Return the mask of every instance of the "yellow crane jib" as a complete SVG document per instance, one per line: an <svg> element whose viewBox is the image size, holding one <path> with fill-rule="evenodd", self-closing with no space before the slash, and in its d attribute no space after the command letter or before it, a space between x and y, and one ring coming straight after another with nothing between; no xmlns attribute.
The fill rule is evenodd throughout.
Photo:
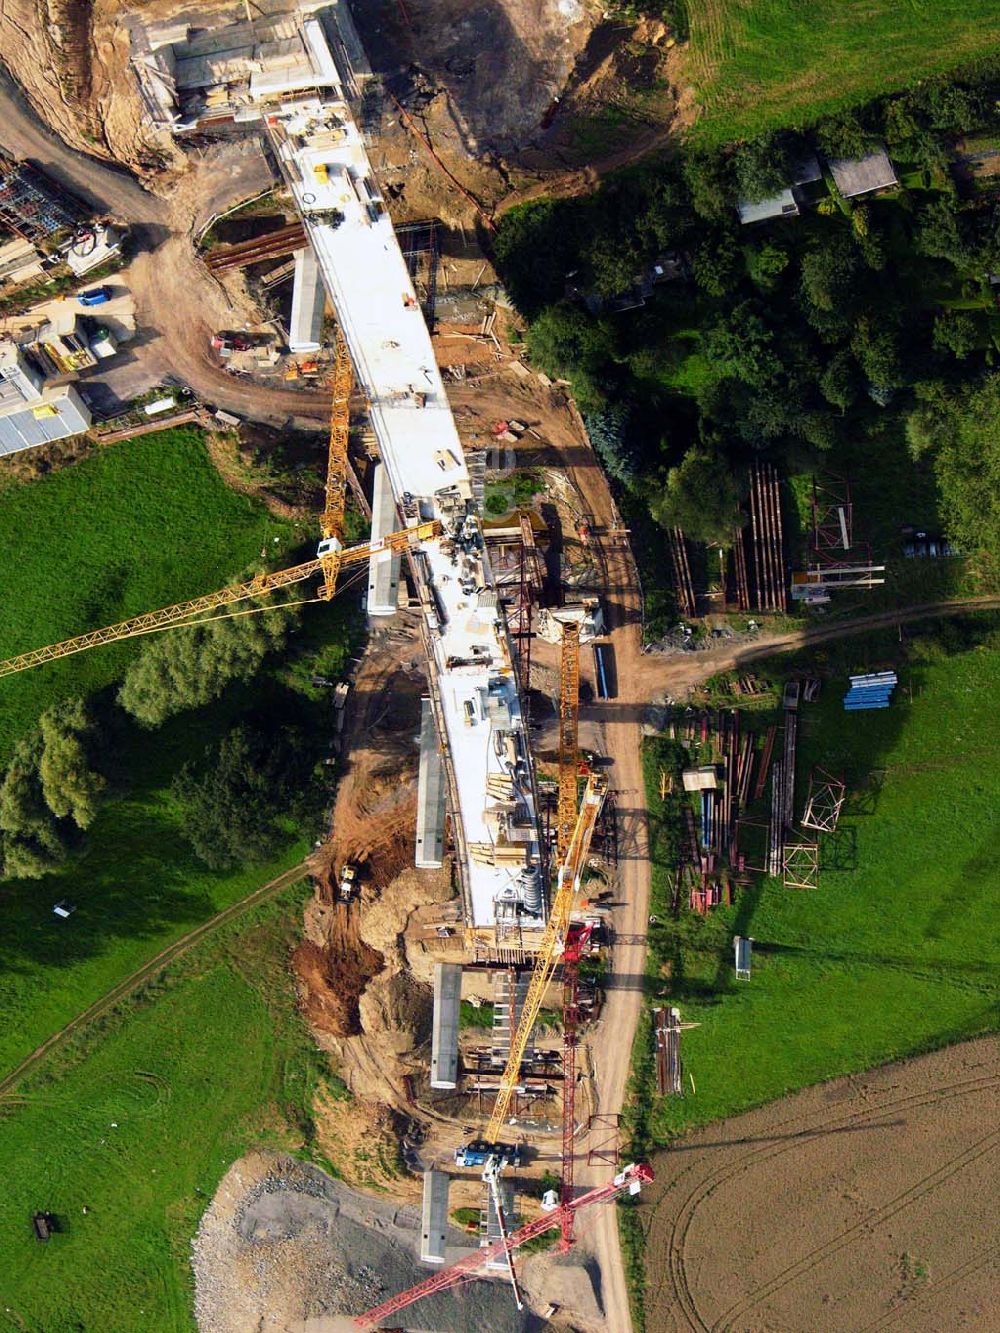
<svg viewBox="0 0 1000 1333"><path fill-rule="evenodd" d="M348 349L342 334L338 329L335 343L333 385L327 472L324 509L320 522L322 538L317 554L322 566L324 580L320 593L321 598L328 600L333 597L341 558L346 499L350 416L350 396L354 379Z"/></svg>
<svg viewBox="0 0 1000 1333"><path fill-rule="evenodd" d="M558 761L558 797L556 827L556 850L560 860L566 856L577 815L577 795L580 627L576 622L563 623L560 659L559 742Z"/></svg>
<svg viewBox="0 0 1000 1333"><path fill-rule="evenodd" d="M191 600L134 617L119 623L83 634L56 644L32 650L0 662L0 678L95 647L153 632L195 625L206 613L244 601L262 597L321 573L327 575L321 560L317 559L275 573L259 574L249 580ZM431 521L389 534L376 541L338 550L337 559L338 566L366 560L375 552L386 549L401 550L408 545L439 536L442 530L439 522Z"/></svg>
<svg viewBox="0 0 1000 1333"><path fill-rule="evenodd" d="M511 1039L510 1050L486 1136L490 1143L498 1142L520 1074L525 1049L542 1005L545 993L563 949L570 920L579 892L582 874L595 828L607 793L607 781L603 774L590 775L565 856L558 867L557 886L550 914L537 956L522 1011Z"/></svg>

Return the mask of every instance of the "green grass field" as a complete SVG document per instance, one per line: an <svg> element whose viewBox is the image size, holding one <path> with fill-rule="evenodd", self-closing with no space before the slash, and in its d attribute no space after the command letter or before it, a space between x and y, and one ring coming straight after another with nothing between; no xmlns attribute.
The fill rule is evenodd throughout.
<svg viewBox="0 0 1000 1333"><path fill-rule="evenodd" d="M224 586L267 548L276 558L294 542L293 526L271 516L260 502L230 490L211 465L197 431L177 429L114 446L77 465L0 493L0 532L6 551L0 639L0 659ZM0 763L11 745L53 700L71 694L88 694L118 678L138 647L135 642L97 649L0 681Z"/></svg>
<svg viewBox="0 0 1000 1333"><path fill-rule="evenodd" d="M802 706L796 811L800 812L813 763L844 773L855 792L877 772L885 772L871 812L847 808L836 841L825 840L819 890L798 892L770 879L704 919L685 911L678 922L668 920L673 844L659 794L659 768L670 761L671 741L650 741L645 754L655 848L653 907L660 918L648 989L678 1004L685 1019L702 1025L683 1034L685 1072L693 1077L696 1093L660 1101L650 1095L651 1053L648 1023L637 1040L638 1098L635 1113L639 1142L650 1148L692 1126L750 1108L802 1086L990 1030L998 1020L1000 945L992 928L1000 879L995 847L1000 817L1000 737L995 726L995 696L1000 677L1000 624L985 616L925 631L903 646L890 635L831 645L815 661L828 676L820 703ZM902 681L890 710L862 715L842 711L846 672L873 668L896 662ZM731 940L735 932L755 939L753 977L748 983L734 980ZM779 678L793 663L786 656L763 668Z"/></svg>
<svg viewBox="0 0 1000 1333"><path fill-rule="evenodd" d="M82 1329L111 1333L193 1330L189 1241L228 1164L254 1144L309 1152L312 1095L325 1066L298 1011L287 957L297 938L305 887L299 885L239 923L227 926L166 972L153 987L84 1036L68 1060L62 1055L21 1088L18 1104L7 1103L0 1119L0 1153L5 1164L5 1187L0 1198L0 1301L0 1325L26 1333L66 1333ZM39 1207L55 1214L61 1231L44 1246L33 1238L30 1217Z"/></svg>
<svg viewBox="0 0 1000 1333"><path fill-rule="evenodd" d="M767 129L806 125L823 115L911 84L995 50L1000 43L1000 11L987 0L937 0L933 3L900 3L896 0L754 0L704 0L686 5L691 35L686 71L704 108L695 135L713 143L747 137Z"/></svg>
<svg viewBox="0 0 1000 1333"><path fill-rule="evenodd" d="M178 718L151 736L134 729L126 736L120 762L133 781L126 798L105 804L88 832L85 851L42 880L11 880L0 884L0 909L5 927L0 935L0 1075L7 1072L48 1037L174 940L299 862L309 850L305 840L290 833L287 845L271 863L222 872L208 870L193 854L183 836L182 817L169 792L170 779L185 760L197 758L212 739L223 734L241 700L238 692L216 706ZM52 904L67 897L78 909L68 921L53 916Z"/></svg>
<svg viewBox="0 0 1000 1333"><path fill-rule="evenodd" d="M152 734L120 721L113 750L114 792L88 831L83 850L43 880L0 882L0 1075L175 939L301 860L306 841L290 828L287 844L270 863L226 872L211 872L194 857L183 835L181 814L169 795L170 780L185 760L197 760L243 713L280 688L270 677L230 690L215 705L178 717ZM196 432L171 431L108 449L93 459L0 494L0 528L18 554L7 562L0 656L221 585L259 555L263 542L280 554L294 537L292 527L272 519L261 504L229 490L214 471ZM134 643L98 649L0 681L0 762L15 735L30 727L40 711L62 694L93 691L112 683L136 648ZM344 603L313 610L296 639L296 661L288 682L306 694L313 655L331 668L347 637ZM52 904L65 897L78 907L68 922L53 916Z"/></svg>

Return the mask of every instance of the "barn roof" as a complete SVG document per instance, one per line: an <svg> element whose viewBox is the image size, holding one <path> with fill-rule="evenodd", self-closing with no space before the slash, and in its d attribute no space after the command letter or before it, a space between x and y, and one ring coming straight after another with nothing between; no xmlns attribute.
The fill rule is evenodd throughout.
<svg viewBox="0 0 1000 1333"><path fill-rule="evenodd" d="M829 159L829 166L837 187L846 199L898 184L897 178L885 148L880 148L860 158L841 158Z"/></svg>

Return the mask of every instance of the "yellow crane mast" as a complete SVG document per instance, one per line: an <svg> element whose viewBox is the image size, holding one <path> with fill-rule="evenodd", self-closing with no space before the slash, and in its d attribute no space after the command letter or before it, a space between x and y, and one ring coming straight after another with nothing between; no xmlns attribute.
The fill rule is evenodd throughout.
<svg viewBox="0 0 1000 1333"><path fill-rule="evenodd" d="M330 600L334 594L342 548L345 514L348 461L350 396L353 382L353 374L349 353L342 332L338 329L335 342L333 388L324 511L320 519L321 539L318 551L324 578L319 596L324 600Z"/></svg>
<svg viewBox="0 0 1000 1333"><path fill-rule="evenodd" d="M511 1047L486 1136L489 1143L497 1143L507 1116L513 1093L520 1080L521 1066L528 1040L541 1008L545 993L563 949L570 920L579 893L581 878L593 835L607 792L607 780L602 774L592 773L589 778L566 852L559 864L556 891L546 929L538 952L521 1015L511 1039Z"/></svg>
<svg viewBox="0 0 1000 1333"><path fill-rule="evenodd" d="M557 856L561 859L566 856L577 815L579 675L580 627L576 622L564 623L561 643L560 674L558 778L558 798L556 828Z"/></svg>

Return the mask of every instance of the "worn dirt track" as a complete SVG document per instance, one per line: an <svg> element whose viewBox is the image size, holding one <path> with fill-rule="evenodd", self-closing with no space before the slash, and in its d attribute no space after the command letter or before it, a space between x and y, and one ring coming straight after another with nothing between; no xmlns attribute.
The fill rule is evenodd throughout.
<svg viewBox="0 0 1000 1333"><path fill-rule="evenodd" d="M826 1333L866 1333L893 1327L912 1333L992 1329L1000 1261L994 1209L1000 1142L1000 1048L994 1038L985 1038L913 1060L827 1083L691 1135L656 1160L657 1179L645 1194L649 1333L721 1333L725 1330L822 1330Z"/></svg>
<svg viewBox="0 0 1000 1333"><path fill-rule="evenodd" d="M20 1082L47 1057L78 1031L102 1017L145 982L212 933L216 929L269 899L303 878L309 873L309 864L302 862L239 901L231 905L163 949L140 968L107 992L39 1046L0 1080L0 1099L14 1091Z"/></svg>

